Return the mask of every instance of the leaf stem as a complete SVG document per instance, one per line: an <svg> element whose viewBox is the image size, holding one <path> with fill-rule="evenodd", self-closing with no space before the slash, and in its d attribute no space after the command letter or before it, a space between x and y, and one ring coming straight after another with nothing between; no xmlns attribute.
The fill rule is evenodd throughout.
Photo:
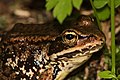
<svg viewBox="0 0 120 80"><path fill-rule="evenodd" d="M97 22L97 23L99 27L99 29L101 29L101 25L98 17L97 12L95 8L92 0L90 0L91 5L95 15Z"/></svg>
<svg viewBox="0 0 120 80"><path fill-rule="evenodd" d="M111 0L111 46L112 60L112 69L111 70L112 74L115 74L115 54L116 52L115 49L116 51L115 46L115 23L114 19L115 21L114 15L115 17L115 11L114 0ZM114 80L116 79L111 79Z"/></svg>

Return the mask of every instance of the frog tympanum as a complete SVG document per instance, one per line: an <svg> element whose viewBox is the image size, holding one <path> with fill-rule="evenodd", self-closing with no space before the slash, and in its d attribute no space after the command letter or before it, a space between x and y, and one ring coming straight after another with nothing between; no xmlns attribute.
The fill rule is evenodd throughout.
<svg viewBox="0 0 120 80"><path fill-rule="evenodd" d="M54 23L44 24L16 24L13 28L13 29L5 33L1 34L0 51L0 80L62 80L71 72L80 66L85 62L91 57L92 53L96 52L102 48L104 43L105 43L105 39L103 33L100 31L92 18L87 16L82 16L77 19L78 20L71 21L67 21L61 25L59 24Z"/></svg>

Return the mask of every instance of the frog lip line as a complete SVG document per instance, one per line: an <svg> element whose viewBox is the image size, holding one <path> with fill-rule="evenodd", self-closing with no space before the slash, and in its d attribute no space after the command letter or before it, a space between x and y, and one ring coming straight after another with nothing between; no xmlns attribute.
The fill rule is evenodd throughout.
<svg viewBox="0 0 120 80"><path fill-rule="evenodd" d="M96 41L94 43L88 43L89 44L83 45L83 46L79 46L77 45L77 46L75 46L74 48L71 48L64 50L63 51L56 53L50 56L50 58L54 59L53 58L56 59L58 56L61 56L66 54L70 54L76 51L80 52L76 56L79 54L80 56L85 56L87 53L93 53L99 50L100 49L102 48L103 43L105 43L103 41ZM83 49L88 49L89 51L88 51L83 54L82 54L82 51ZM100 47L98 48L98 46ZM92 46L92 47L89 47ZM97 48L96 47L97 47ZM80 53L81 52L81 53Z"/></svg>

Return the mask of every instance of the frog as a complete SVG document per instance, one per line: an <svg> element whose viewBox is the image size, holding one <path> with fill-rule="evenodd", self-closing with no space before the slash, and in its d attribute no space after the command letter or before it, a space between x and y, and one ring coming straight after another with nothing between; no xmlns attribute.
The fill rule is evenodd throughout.
<svg viewBox="0 0 120 80"><path fill-rule="evenodd" d="M63 24L59 24L55 22L50 23L46 24L25 24L19 23L15 24L13 28L9 31L2 33L1 32L0 39L1 37L0 46L0 80L63 80L73 71L82 65L87 61L88 61L93 54L94 53L100 50L104 46L105 42L105 37L103 33L98 27L94 19L90 16L88 16L82 15L77 18L78 19L65 21Z"/></svg>

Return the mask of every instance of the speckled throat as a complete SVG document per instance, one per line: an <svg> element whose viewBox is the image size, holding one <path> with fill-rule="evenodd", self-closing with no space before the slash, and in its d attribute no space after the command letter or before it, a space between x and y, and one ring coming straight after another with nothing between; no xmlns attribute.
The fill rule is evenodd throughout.
<svg viewBox="0 0 120 80"><path fill-rule="evenodd" d="M76 20L72 21L68 21L64 23L61 25L57 23L52 23L46 24L40 25L42 24L16 24L13 29L9 31L4 33L1 37L0 50L0 64L1 62L0 69L0 80L62 80L71 72L75 69L80 66L85 62L91 57L92 53L96 52L102 48L104 43L105 43L105 39L103 34L98 28L94 22L93 19L87 16L82 16Z"/></svg>

